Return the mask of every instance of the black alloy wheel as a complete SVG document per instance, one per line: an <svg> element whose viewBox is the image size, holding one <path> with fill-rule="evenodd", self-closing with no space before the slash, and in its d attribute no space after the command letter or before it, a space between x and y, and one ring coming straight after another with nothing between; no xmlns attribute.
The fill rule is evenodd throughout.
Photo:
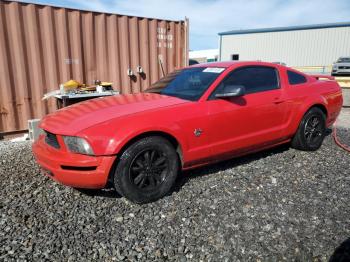
<svg viewBox="0 0 350 262"><path fill-rule="evenodd" d="M178 155L173 144L165 138L160 136L148 136L150 137L141 138L130 145L122 152L117 160L113 179L115 189L119 194L136 203L142 204L154 201L164 196L169 193L176 179L180 166L179 156Z"/></svg>
<svg viewBox="0 0 350 262"><path fill-rule="evenodd" d="M298 149L306 151L314 151L320 148L323 142L324 138L326 134L326 115L321 109L317 107L313 107L306 113L302 119L297 131L293 138L291 143L292 147Z"/></svg>
<svg viewBox="0 0 350 262"><path fill-rule="evenodd" d="M323 136L323 129L324 129L321 123L322 120L320 116L318 115L313 115L306 121L304 130L304 134L307 144L312 147L313 146L318 145L321 139L322 140L323 139L322 134Z"/></svg>
<svg viewBox="0 0 350 262"><path fill-rule="evenodd" d="M169 167L169 160L162 151L153 148L142 151L134 157L129 168L129 177L131 182L138 188L142 190L153 190L159 186L165 180Z"/></svg>

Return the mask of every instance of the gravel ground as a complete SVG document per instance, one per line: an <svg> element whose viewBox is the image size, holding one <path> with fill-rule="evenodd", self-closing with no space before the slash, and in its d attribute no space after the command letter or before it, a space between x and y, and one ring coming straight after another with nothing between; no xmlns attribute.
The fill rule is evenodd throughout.
<svg viewBox="0 0 350 262"><path fill-rule="evenodd" d="M29 142L14 143L0 142L0 217L0 260L24 259L37 261L42 260L68 261L83 260L141 260L248 261L274 261L285 260L310 261L327 260L337 246L350 236L350 178L349 174L350 154L337 147L329 135L320 150L314 153L297 151L284 146L271 150L184 173L179 180L173 193L157 202L141 206L132 204L111 190L97 191L89 195L58 184L42 175L33 159ZM340 138L350 144L350 130L339 130Z"/></svg>

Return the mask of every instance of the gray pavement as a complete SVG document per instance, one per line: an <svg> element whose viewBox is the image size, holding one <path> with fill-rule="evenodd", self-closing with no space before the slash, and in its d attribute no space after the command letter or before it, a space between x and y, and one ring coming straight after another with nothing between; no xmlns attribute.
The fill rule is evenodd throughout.
<svg viewBox="0 0 350 262"><path fill-rule="evenodd" d="M336 125L337 127L350 128L350 108L347 108L343 107L341 112L336 123Z"/></svg>

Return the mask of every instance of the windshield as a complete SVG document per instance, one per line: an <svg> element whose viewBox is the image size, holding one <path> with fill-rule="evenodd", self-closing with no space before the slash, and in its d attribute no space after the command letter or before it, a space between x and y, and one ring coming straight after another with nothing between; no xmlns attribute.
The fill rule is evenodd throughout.
<svg viewBox="0 0 350 262"><path fill-rule="evenodd" d="M150 89L145 92L154 92L170 96L174 96L183 99L194 101L198 100L219 75L223 72L225 68L215 68L197 67L176 71L161 79L152 85Z"/></svg>
<svg viewBox="0 0 350 262"><path fill-rule="evenodd" d="M350 63L350 57L342 57L344 58L339 58L337 62L338 63Z"/></svg>
<svg viewBox="0 0 350 262"><path fill-rule="evenodd" d="M160 93L160 91L166 87L169 83L175 79L175 77L183 70L176 70L163 77L151 85L150 88L146 89L144 92L156 93Z"/></svg>

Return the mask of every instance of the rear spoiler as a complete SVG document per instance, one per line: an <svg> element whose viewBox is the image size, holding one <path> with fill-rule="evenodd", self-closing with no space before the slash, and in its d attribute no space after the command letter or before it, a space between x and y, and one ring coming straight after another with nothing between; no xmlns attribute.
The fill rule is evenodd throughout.
<svg viewBox="0 0 350 262"><path fill-rule="evenodd" d="M316 78L318 80L323 79L334 80L336 79L332 76L326 75L309 75L312 77Z"/></svg>

